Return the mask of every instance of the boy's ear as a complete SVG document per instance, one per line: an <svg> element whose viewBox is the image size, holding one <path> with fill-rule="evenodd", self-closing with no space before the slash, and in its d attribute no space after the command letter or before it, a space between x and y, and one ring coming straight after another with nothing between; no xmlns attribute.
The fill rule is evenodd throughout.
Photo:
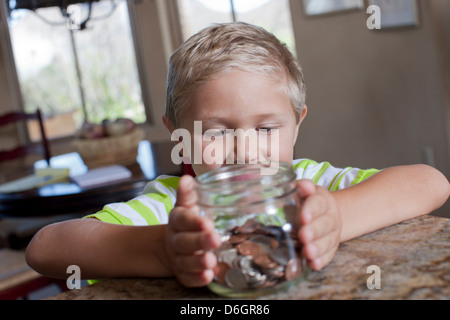
<svg viewBox="0 0 450 320"><path fill-rule="evenodd" d="M302 123L307 114L307 109L308 109L306 104L305 104L302 110L302 112L300 116L300 120L299 121L298 126Z"/></svg>
<svg viewBox="0 0 450 320"><path fill-rule="evenodd" d="M298 137L299 128L300 126L307 114L307 105L305 105L302 110L302 112L300 116L300 118L296 126L295 131L294 145L295 145Z"/></svg>
<svg viewBox="0 0 450 320"><path fill-rule="evenodd" d="M165 115L163 115L162 120L165 126L169 131L172 134L174 130L171 125L170 122Z"/></svg>

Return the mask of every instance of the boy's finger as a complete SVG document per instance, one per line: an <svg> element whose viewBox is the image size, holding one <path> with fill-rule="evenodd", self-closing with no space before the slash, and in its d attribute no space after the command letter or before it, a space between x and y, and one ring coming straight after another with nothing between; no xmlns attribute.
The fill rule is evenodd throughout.
<svg viewBox="0 0 450 320"><path fill-rule="evenodd" d="M313 270L318 271L320 270L327 265L332 261L335 255L336 250L330 250L323 255L314 259L309 261L310 266Z"/></svg>
<svg viewBox="0 0 450 320"><path fill-rule="evenodd" d="M221 242L220 236L214 232L181 232L174 235L173 236L171 241L174 252L181 254L191 254L197 251L214 249L220 246Z"/></svg>
<svg viewBox="0 0 450 320"><path fill-rule="evenodd" d="M299 232L299 238L303 243L307 243L313 241L322 237L328 234L336 229L335 221L328 215L321 215L302 227Z"/></svg>
<svg viewBox="0 0 450 320"><path fill-rule="evenodd" d="M177 274L177 278L183 286L194 288L195 287L202 287L208 285L213 279L215 275L214 274L213 270L209 269L202 271L198 273L193 273L181 272Z"/></svg>
<svg viewBox="0 0 450 320"><path fill-rule="evenodd" d="M186 272L195 273L202 272L203 270L212 269L216 266L217 262L217 258L216 258L215 254L210 251L207 251L200 254L188 255L180 255L176 258L175 262L179 270L182 270Z"/></svg>
<svg viewBox="0 0 450 320"><path fill-rule="evenodd" d="M188 208L194 206L197 202L197 194L194 189L195 183L195 181L193 177L189 175L185 175L180 178L178 189L177 192L177 198L175 206L180 206Z"/></svg>
<svg viewBox="0 0 450 320"><path fill-rule="evenodd" d="M329 251L334 252L340 243L336 243L336 238L333 234L329 234L329 235L322 237L307 244L303 247L302 252L306 259L311 260L319 258L324 255Z"/></svg>
<svg viewBox="0 0 450 320"><path fill-rule="evenodd" d="M169 223L173 231L177 232L192 231L210 231L214 229L214 225L211 220L201 216L198 214L199 208L195 206L188 209L180 207L174 208L171 212L169 218Z"/></svg>
<svg viewBox="0 0 450 320"><path fill-rule="evenodd" d="M320 193L316 193L306 199L300 209L300 220L303 225L311 223L315 219L320 216L326 213L328 205L326 200L324 196Z"/></svg>
<svg viewBox="0 0 450 320"><path fill-rule="evenodd" d="M298 188L297 193L302 201L303 200L316 193L316 185L310 180L300 180L298 181L297 182L297 186Z"/></svg>

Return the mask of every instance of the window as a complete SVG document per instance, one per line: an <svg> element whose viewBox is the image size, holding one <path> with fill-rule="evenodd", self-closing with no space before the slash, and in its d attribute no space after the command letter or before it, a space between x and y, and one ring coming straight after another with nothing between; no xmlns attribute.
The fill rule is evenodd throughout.
<svg viewBox="0 0 450 320"><path fill-rule="evenodd" d="M11 10L8 23L12 47L25 110L32 111L39 107L43 112L49 137L53 138L72 135L84 120L99 123L104 119L113 120L120 117L128 117L139 123L145 122L146 116L139 79L126 0L102 0L97 2L72 4L65 9L57 7L40 7L34 11L21 9L21 5L33 3L46 4L46 0L37 1L7 0ZM87 19L86 28L82 24ZM78 2L70 0L63 3Z"/></svg>
<svg viewBox="0 0 450 320"><path fill-rule="evenodd" d="M295 42L290 11L289 0L190 0L177 0L184 39L186 39L193 34L203 28L213 23L220 23L236 21L242 21L257 25L262 27L276 35L281 41L285 43L291 51L296 55Z"/></svg>

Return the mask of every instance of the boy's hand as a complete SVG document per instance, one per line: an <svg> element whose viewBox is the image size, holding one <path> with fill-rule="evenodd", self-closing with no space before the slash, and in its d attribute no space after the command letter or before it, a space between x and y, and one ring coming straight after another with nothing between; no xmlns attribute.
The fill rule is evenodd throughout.
<svg viewBox="0 0 450 320"><path fill-rule="evenodd" d="M183 176L180 180L177 195L177 201L174 208L170 214L165 236L165 245L170 265L175 275L180 283L188 287L200 287L206 285L212 281L214 277L213 269L217 263L216 256L209 250L219 247L221 243L220 237L214 230L214 224L209 218L199 216L199 209L196 203L198 198L194 188L195 180L190 176Z"/></svg>
<svg viewBox="0 0 450 320"><path fill-rule="evenodd" d="M303 180L297 182L298 186L298 193L301 202L300 215L300 221L302 226L299 232L299 238L303 245L303 256L309 261L310 265L313 270L320 270L332 260L339 246L342 226L341 217L338 207L335 200L329 191L322 187L317 186L311 181Z"/></svg>

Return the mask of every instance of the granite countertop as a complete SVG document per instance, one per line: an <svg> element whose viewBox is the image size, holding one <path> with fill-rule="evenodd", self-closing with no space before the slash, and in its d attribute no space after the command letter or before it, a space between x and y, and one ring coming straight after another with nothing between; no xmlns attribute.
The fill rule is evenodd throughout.
<svg viewBox="0 0 450 320"><path fill-rule="evenodd" d="M262 297L259 299L446 299L450 299L450 219L426 215L421 217L409 220L343 243L330 264L319 272L312 272L306 280L287 291ZM67 299L224 299L212 293L207 288L193 289L185 288L177 283L176 279L110 279L79 289L65 292L50 298L58 300ZM373 274L366 269L372 265L378 266L380 271L381 288L369 290L367 280Z"/></svg>

